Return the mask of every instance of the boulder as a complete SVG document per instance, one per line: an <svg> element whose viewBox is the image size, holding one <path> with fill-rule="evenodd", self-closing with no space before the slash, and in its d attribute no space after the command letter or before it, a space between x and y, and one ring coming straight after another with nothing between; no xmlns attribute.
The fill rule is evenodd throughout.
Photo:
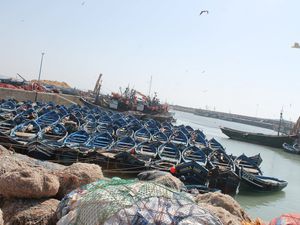
<svg viewBox="0 0 300 225"><path fill-rule="evenodd" d="M227 225L240 225L242 221L241 219L236 216L233 215L226 210L220 207L215 206L205 203L200 203L199 206L205 209L211 213L214 216L218 218L219 218L222 223L222 224Z"/></svg>
<svg viewBox="0 0 300 225"><path fill-rule="evenodd" d="M79 163L75 163L71 165L60 171L55 173L59 178L60 186L57 197L60 198L64 197L66 194L75 189L83 185L91 183L99 179L103 179L104 177L102 172L101 167L95 164Z"/></svg>
<svg viewBox="0 0 300 225"><path fill-rule="evenodd" d="M18 170L22 170L28 168L41 168L51 172L55 171L59 171L65 169L66 167L62 165L45 161L38 160L21 154L15 153L7 149L0 145L0 175L1 175L7 172Z"/></svg>
<svg viewBox="0 0 300 225"><path fill-rule="evenodd" d="M51 197L56 195L59 189L59 182L57 177L48 173L45 171L32 168L27 168L23 170L18 169L18 170L7 172L0 176L0 195L1 195L7 198L38 198Z"/></svg>
<svg viewBox="0 0 300 225"><path fill-rule="evenodd" d="M180 190L184 188L184 184L177 178L168 172L158 171L159 170L154 170L152 171L147 171L139 173L137 177L138 177L139 180L146 181L152 181L166 186L177 190Z"/></svg>
<svg viewBox="0 0 300 225"><path fill-rule="evenodd" d="M4 225L3 216L1 208L0 211L0 225Z"/></svg>
<svg viewBox="0 0 300 225"><path fill-rule="evenodd" d="M2 208L5 224L14 225L52 225L56 224L57 219L55 213L57 207L59 203L59 201L55 199L50 199L46 200L42 199L38 200L20 199L11 199L5 201Z"/></svg>
<svg viewBox="0 0 300 225"><path fill-rule="evenodd" d="M205 203L209 204L213 206L220 207L224 209L241 220L242 221L251 221L251 220L247 213L241 207L231 196L219 193L209 193L205 194L200 194L195 197L195 201L198 203Z"/></svg>

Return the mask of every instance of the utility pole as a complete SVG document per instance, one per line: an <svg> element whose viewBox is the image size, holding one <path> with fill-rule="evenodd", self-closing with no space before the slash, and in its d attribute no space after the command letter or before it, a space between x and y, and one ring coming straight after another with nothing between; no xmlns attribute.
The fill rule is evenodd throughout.
<svg viewBox="0 0 300 225"><path fill-rule="evenodd" d="M39 72L38 81L37 80L38 84L40 84L41 71L42 71L43 58L45 53L43 51L41 54L41 59ZM37 101L37 97L38 93L36 89L35 102Z"/></svg>

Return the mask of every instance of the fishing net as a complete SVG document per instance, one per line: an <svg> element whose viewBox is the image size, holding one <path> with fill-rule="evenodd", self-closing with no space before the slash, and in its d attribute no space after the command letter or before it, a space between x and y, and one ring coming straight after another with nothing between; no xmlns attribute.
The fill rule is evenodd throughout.
<svg viewBox="0 0 300 225"><path fill-rule="evenodd" d="M114 178L109 181L101 180L87 185L72 192L63 199L60 204L57 212L60 219L58 225L72 224L73 225L78 224L79 225L84 224L95 225L102 224L106 225L121 224L127 225L174 224L182 225L191 224L201 224L222 225L219 219L211 215L209 212L195 204L193 199L189 194L177 191L157 183L134 180L125 180L118 178Z"/></svg>

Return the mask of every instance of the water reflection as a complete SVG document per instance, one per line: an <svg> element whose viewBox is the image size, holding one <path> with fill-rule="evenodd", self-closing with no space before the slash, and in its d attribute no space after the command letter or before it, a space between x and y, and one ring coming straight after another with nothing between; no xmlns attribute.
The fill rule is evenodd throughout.
<svg viewBox="0 0 300 225"><path fill-rule="evenodd" d="M243 207L245 207L247 209L254 207L260 206L269 206L274 204L281 199L285 198L286 195L284 191L274 192L253 192L245 190L240 190L239 194L234 197L237 201L243 200Z"/></svg>

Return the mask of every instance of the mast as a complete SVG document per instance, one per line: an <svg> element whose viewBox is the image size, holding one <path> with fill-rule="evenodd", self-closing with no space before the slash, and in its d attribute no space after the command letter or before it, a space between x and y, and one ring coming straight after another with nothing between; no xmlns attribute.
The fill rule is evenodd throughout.
<svg viewBox="0 0 300 225"><path fill-rule="evenodd" d="M280 117L278 129L278 135L279 137L281 126L282 120L283 108L282 109L280 113Z"/></svg>
<svg viewBox="0 0 300 225"><path fill-rule="evenodd" d="M152 76L151 74L149 86L149 91L148 96L150 97L152 85Z"/></svg>

